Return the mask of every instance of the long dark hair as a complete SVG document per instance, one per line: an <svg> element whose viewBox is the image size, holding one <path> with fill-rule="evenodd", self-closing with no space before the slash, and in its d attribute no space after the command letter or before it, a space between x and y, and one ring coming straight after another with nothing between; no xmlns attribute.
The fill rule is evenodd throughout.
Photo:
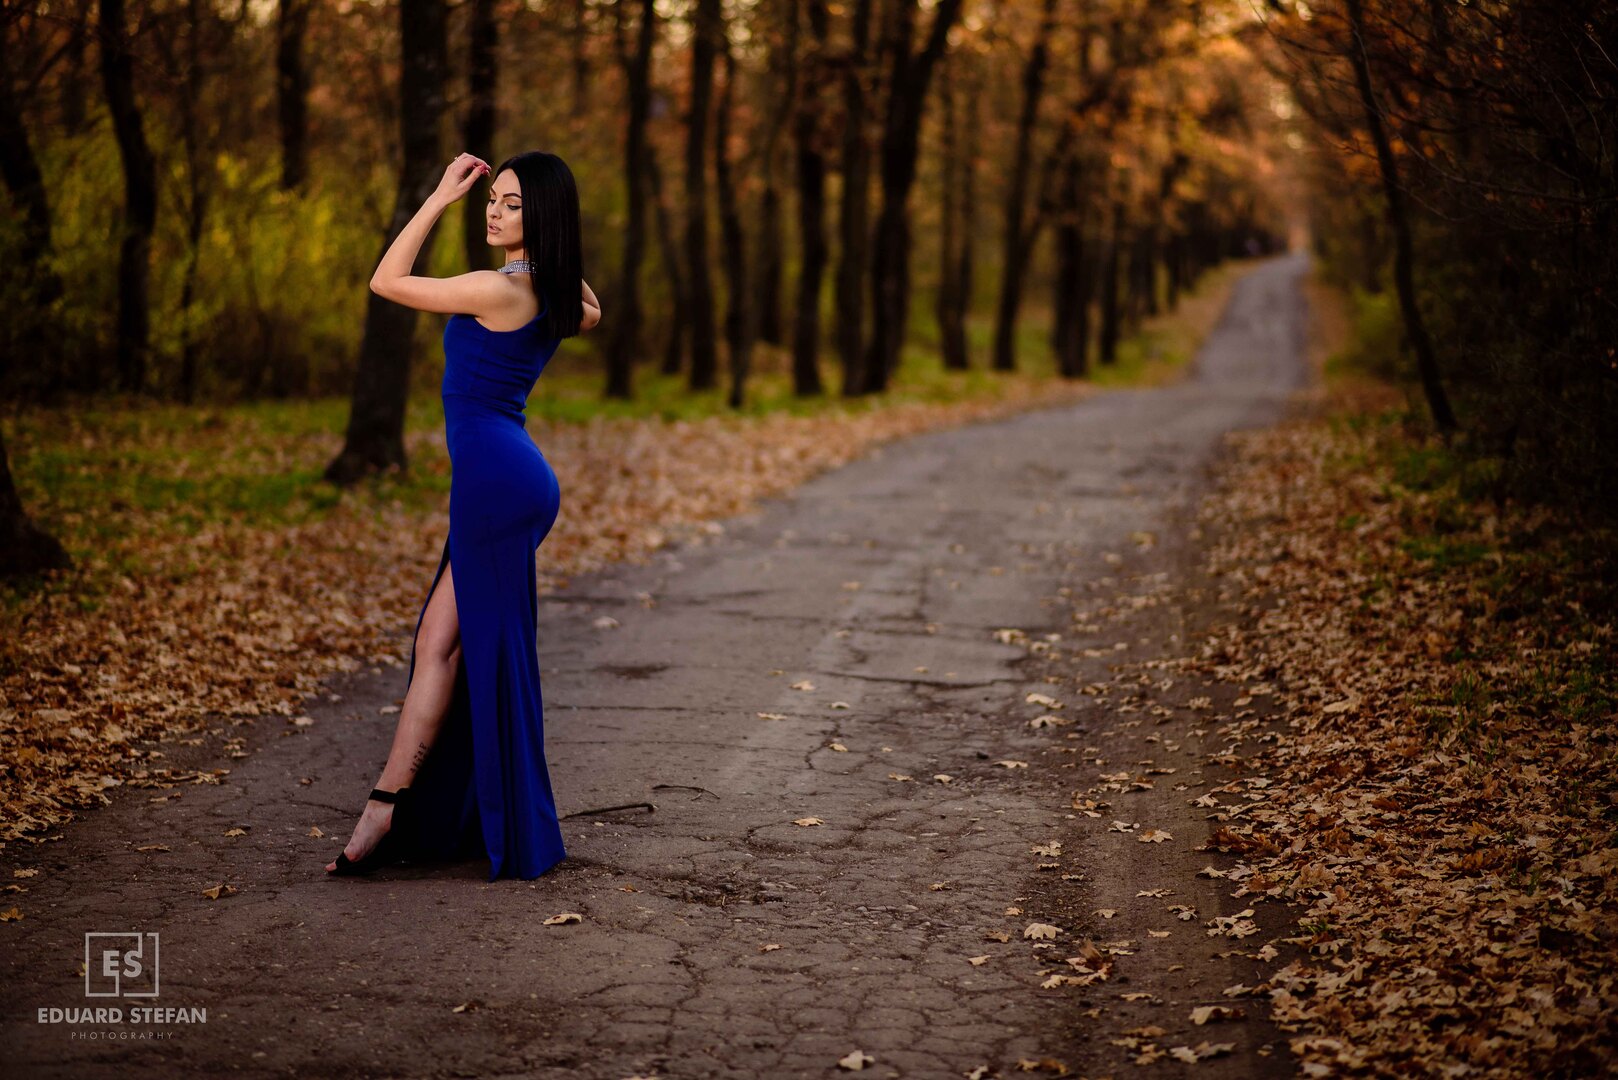
<svg viewBox="0 0 1618 1080"><path fill-rule="evenodd" d="M505 160L493 171L495 176L510 168L518 180L522 201L521 215L525 252L534 267L530 278L543 310L542 326L548 335L560 338L578 335L583 316L581 227L578 195L574 177L563 159L555 154L536 150L520 153Z"/></svg>

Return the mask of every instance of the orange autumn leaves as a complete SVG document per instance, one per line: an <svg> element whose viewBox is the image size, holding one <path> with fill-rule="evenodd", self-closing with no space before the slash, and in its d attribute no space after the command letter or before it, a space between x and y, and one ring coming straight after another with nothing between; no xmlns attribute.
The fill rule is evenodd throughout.
<svg viewBox="0 0 1618 1080"><path fill-rule="evenodd" d="M1264 793L1237 818L1218 810L1210 848L1240 855L1238 897L1298 904L1298 941L1309 955L1273 974L1266 987L1276 1021L1296 1033L1291 1049L1311 1075L1596 1075L1618 1065L1618 1049L1601 1027L1618 1009L1618 770L1615 766L1611 536L1571 533L1539 511L1472 503L1431 467L1434 448L1413 445L1388 415L1362 406L1343 416L1241 435L1221 490L1205 507L1203 524L1217 535L1209 566L1255 614L1217 628L1188 667L1234 680L1273 680L1286 723L1273 730L1250 718L1220 727Z"/></svg>

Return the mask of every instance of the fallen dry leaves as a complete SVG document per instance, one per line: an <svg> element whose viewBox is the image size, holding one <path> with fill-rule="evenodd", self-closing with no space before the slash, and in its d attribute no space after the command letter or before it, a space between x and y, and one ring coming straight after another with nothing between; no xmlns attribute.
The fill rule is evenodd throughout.
<svg viewBox="0 0 1618 1080"><path fill-rule="evenodd" d="M1216 629L1185 666L1245 688L1229 715L1210 717L1226 747L1216 759L1252 772L1256 784L1211 809L1212 849L1241 856L1227 876L1245 900L1295 903L1305 957L1276 971L1266 984L1274 1019L1291 1032L1303 1075L1490 1077L1610 1075L1618 1065L1618 773L1615 763L1612 535L1572 532L1548 512L1471 502L1448 477L1440 450L1415 444L1382 413L1362 410L1346 418L1305 420L1235 438L1235 457L1202 517L1214 538L1208 566L1245 609L1245 617ZM1213 919L1208 933L1240 935L1245 919ZM1273 688L1272 717L1246 706Z"/></svg>

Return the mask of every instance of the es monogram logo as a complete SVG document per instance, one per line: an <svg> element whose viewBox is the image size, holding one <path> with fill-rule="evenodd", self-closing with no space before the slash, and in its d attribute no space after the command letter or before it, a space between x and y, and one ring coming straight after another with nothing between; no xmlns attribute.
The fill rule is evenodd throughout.
<svg viewBox="0 0 1618 1080"><path fill-rule="evenodd" d="M158 996L159 945L157 932L85 932L85 996L90 997L116 997L145 998Z"/></svg>

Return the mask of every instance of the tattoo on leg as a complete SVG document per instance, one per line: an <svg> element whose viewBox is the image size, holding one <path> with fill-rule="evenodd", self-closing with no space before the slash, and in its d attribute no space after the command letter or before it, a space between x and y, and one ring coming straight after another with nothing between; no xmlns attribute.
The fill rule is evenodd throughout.
<svg viewBox="0 0 1618 1080"><path fill-rule="evenodd" d="M421 743L413 755L412 768L413 773L420 768L430 750L429 744Z"/></svg>

